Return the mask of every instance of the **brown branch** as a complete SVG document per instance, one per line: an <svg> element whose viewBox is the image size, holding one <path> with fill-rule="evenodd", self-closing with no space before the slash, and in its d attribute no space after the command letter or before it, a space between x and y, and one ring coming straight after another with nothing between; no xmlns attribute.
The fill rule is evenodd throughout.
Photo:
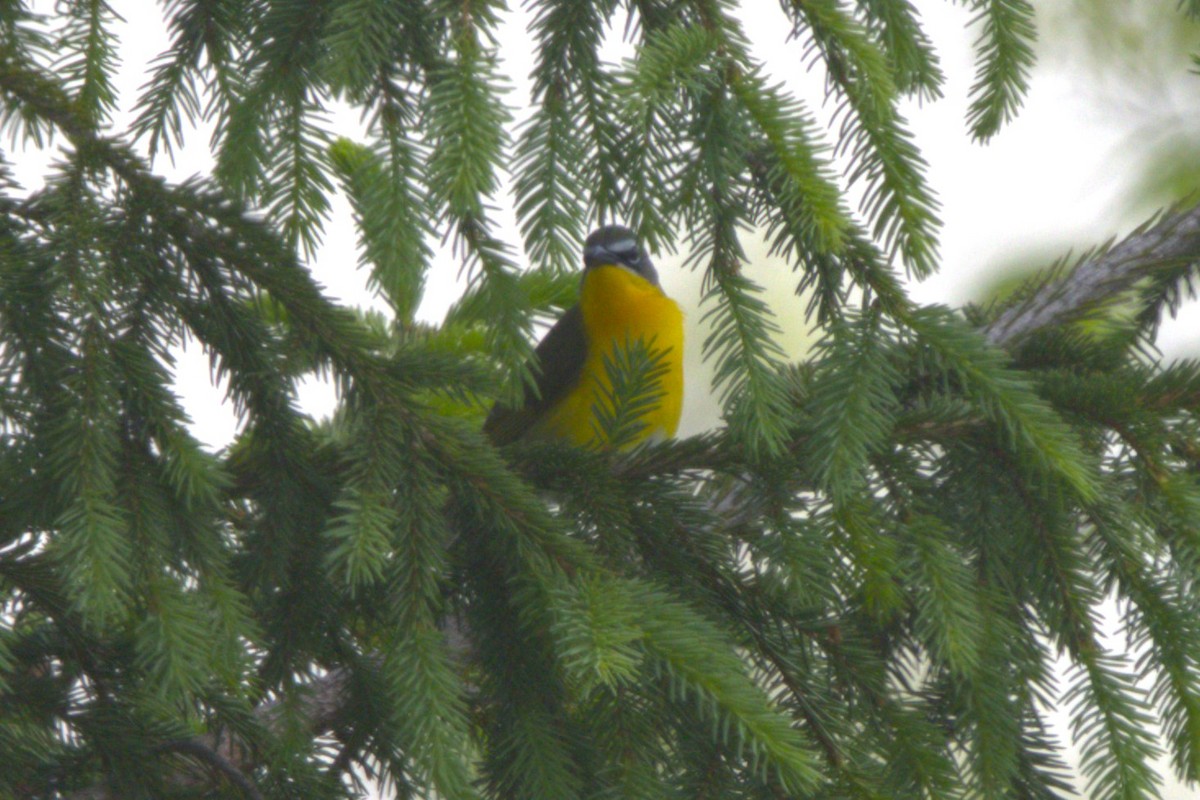
<svg viewBox="0 0 1200 800"><path fill-rule="evenodd" d="M263 702L253 710L253 716L257 725L271 734L281 733L287 721L284 717L284 703L292 705L291 715L303 721L305 730L314 737L331 733L345 708L351 672L349 668L337 668L298 688L304 695L297 701L279 698ZM162 743L155 749L161 752L176 752L198 758L223 775L247 797L252 799L262 797L249 775L260 763L258 752L241 739L217 730L188 739L178 739ZM472 636L458 616L450 615L442 620L441 629L449 650L457 658L466 658L473 647ZM174 788L194 791L204 788L211 782L209 778L181 766L168 774L168 781ZM117 800L118 796L102 783L64 794L64 800Z"/></svg>
<svg viewBox="0 0 1200 800"><path fill-rule="evenodd" d="M237 738L210 732L189 739L175 740L164 743L157 749L185 754L196 757L213 767L238 787L245 797L262 797L248 775L259 764L256 750ZM344 704L349 675L347 669L336 669L303 686L304 695L298 702L298 716L305 721L307 730L314 736L330 732ZM253 712L258 725L273 732L283 727L283 698L263 702ZM180 789L197 789L205 786L209 779L184 768L169 775L169 784ZM117 800L117 796L106 786L100 784L64 794L65 800Z"/></svg>
<svg viewBox="0 0 1200 800"><path fill-rule="evenodd" d="M1033 332L1077 318L1100 303L1130 289L1139 281L1164 268L1176 269L1192 267L1200 261L1200 204L1187 209L1169 212L1146 224L1117 244L1081 261L1060 281L1045 285L1026 300L1006 310L982 330L993 345L1008 347Z"/></svg>
<svg viewBox="0 0 1200 800"><path fill-rule="evenodd" d="M208 765L221 774L239 789L243 795L251 800L263 800L263 795L249 778L236 766L214 749L197 739L169 741L155 749L162 752L173 752L192 756Z"/></svg>

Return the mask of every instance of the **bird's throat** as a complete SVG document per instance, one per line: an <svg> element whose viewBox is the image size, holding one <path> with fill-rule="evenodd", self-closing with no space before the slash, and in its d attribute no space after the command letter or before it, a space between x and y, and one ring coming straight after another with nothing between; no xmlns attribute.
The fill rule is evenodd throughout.
<svg viewBox="0 0 1200 800"><path fill-rule="evenodd" d="M591 267L586 273L581 287L580 304L587 331L596 338L613 338L624 341L625 337L650 339L664 327L669 328L679 318L678 306L655 285L630 270L614 265Z"/></svg>

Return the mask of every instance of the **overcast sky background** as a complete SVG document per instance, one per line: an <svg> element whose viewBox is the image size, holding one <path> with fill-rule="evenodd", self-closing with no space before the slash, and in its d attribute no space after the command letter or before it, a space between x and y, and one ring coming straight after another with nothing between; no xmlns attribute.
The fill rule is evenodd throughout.
<svg viewBox="0 0 1200 800"><path fill-rule="evenodd" d="M1023 260L1044 264L1072 249L1078 251L1129 230L1140 219L1130 215L1128 195L1146 149L1154 146L1146 131L1188 117L1200 104L1200 77L1190 73L1186 55L1163 64L1152 96L1128 103L1075 58L1072 5L1096 0L1052 0L1053 19L1043 15L1042 23L1054 26L1020 116L987 146L971 142L965 130L967 97L974 73L968 10L943 0L916 0L948 78L942 101L905 107L912 129L928 163L928 181L942 202L941 272L910 290L918 301L956 306L981 296L1000 266ZM822 106L822 73L807 66L802 43L786 41L789 27L775 2L744 0L746 30L770 73L808 101L817 118L827 121L833 109ZM699 274L681 269L682 254L655 258L665 287L688 311L687 394L681 434L695 433L718 424L718 412L700 356ZM121 16L120 112L114 120L115 131L125 129L149 63L168 46L159 6L147 0L111 0ZM365 272L359 270L349 205L339 197L311 271L331 297L343 303L385 309L365 288ZM221 388L210 385L207 357L194 345L179 355L176 381L199 438L216 449L230 442L239 426ZM792 293L797 278L785 264L765 258L764 248L748 241L749 274L766 287L784 329L788 351L799 358L810 340L802 315L803 301ZM502 37L502 54L515 88L509 98L520 118L535 54L524 31L529 15L515 10ZM461 289L457 265L445 252L430 273L420 319L436 323ZM198 131L172 162L160 156L155 169L175 181L212 171L207 131ZM1159 343L1168 358L1200 354L1200 328L1194 303L1177 320L1165 323ZM19 179L31 190L39 186L54 152L15 151ZM336 400L330 386L310 382L301 393L301 406L316 417L330 413ZM362 138L357 113L332 114L335 133ZM1116 0L1117 7L1176 6L1175 0ZM633 53L621 40L618 29L608 53L613 60ZM1169 782L1164 797L1180 800L1196 795ZM502 217L510 243L519 243L510 210ZM39 2L45 12L53 11L53 2Z"/></svg>

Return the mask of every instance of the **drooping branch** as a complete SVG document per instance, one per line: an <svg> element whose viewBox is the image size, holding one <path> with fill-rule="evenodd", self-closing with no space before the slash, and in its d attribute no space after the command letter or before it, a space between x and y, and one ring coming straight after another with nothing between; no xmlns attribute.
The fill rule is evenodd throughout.
<svg viewBox="0 0 1200 800"><path fill-rule="evenodd" d="M991 344L1006 348L1033 332L1074 319L1164 269L1178 270L1180 279L1200 261L1200 204L1190 208L1168 212L1144 225L1117 244L1082 260L1060 280L1045 284L1042 291L1030 293L1026 300L1006 310L983 329Z"/></svg>

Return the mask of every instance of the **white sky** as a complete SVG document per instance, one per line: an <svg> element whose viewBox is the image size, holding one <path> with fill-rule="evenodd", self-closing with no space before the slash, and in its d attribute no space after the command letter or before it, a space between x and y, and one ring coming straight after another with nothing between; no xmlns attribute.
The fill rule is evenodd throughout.
<svg viewBox="0 0 1200 800"><path fill-rule="evenodd" d="M1129 154L1136 119L1121 119L1098 103L1089 77L1062 59L1050 58L1037 68L1022 114L989 145L972 144L965 130L966 99L973 77L970 34L963 32L970 13L957 5L937 0L914 0L938 49L947 81L944 100L907 110L913 131L929 165L928 180L942 203L941 272L911 290L920 302L958 305L978 295L996 264L1026 253L1053 259L1071 247L1077 251L1125 231L1138 221L1123 218L1123 193L1138 162ZM776 3L744 0L746 30L772 75L793 87L825 119L831 110L820 108L822 75L806 70L801 44L785 41L788 30ZM680 256L656 259L665 287L689 312L688 384L682 435L715 425L718 410L699 359L699 276L679 269ZM139 86L146 80L146 65L167 46L159 7L148 0L113 0L113 5L127 20L121 28L121 109L114 127L124 129ZM312 271L331 296L345 303L384 308L365 288L365 273L357 269L356 241L347 204L339 198ZM220 388L209 385L207 358L194 346L181 355L177 368L178 384L198 437L216 448L230 442L238 427ZM768 289L786 332L788 348L799 357L806 345L801 301L791 294L796 278L784 264L757 257L747 271ZM437 263L429 278L420 317L436 322L460 289L457 265L447 259ZM504 36L504 54L517 87L512 100L528 97L523 81L535 59L522 28L527 17L518 11ZM206 131L193 135L173 165L160 157L155 168L173 180L211 171ZM1160 343L1168 358L1200 353L1200 335L1194 306L1164 328ZM16 152L19 176L29 189L36 187L52 153ZM336 400L328 387L311 383L302 394L301 405L317 417L328 413ZM341 114L333 120L339 132L353 137L359 130L356 114ZM1180 63L1181 102L1196 102L1200 96ZM1178 786L1164 793L1172 800L1195 796ZM616 41L613 56L628 55L628 48ZM1172 6L1175 0L1143 0Z"/></svg>

